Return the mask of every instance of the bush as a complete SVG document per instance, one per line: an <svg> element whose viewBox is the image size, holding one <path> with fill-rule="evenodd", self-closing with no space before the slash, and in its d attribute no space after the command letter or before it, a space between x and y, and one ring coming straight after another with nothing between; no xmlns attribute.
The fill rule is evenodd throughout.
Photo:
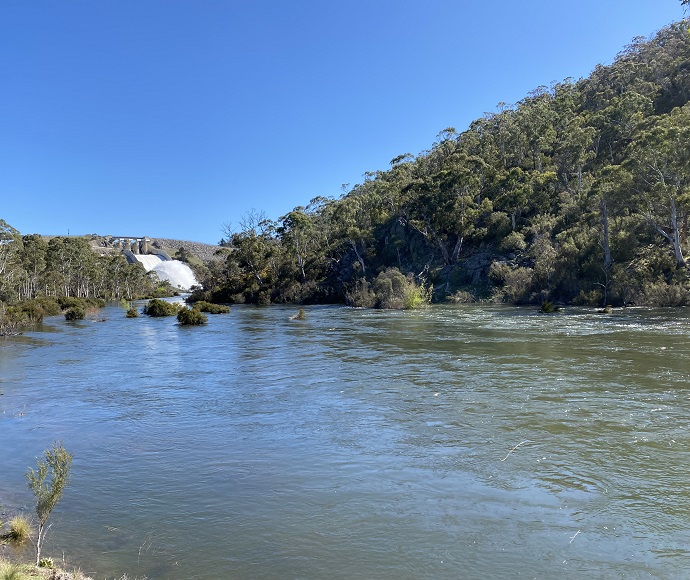
<svg viewBox="0 0 690 580"><path fill-rule="evenodd" d="M55 569L55 564L52 558L47 557L45 558L41 558L39 562L38 563L38 567L41 568Z"/></svg>
<svg viewBox="0 0 690 580"><path fill-rule="evenodd" d="M499 246L502 251L509 252L524 251L527 245L523 234L519 232L513 231L504 237Z"/></svg>
<svg viewBox="0 0 690 580"><path fill-rule="evenodd" d="M20 303L13 307L26 315L30 323L37 323L42 322L45 315L45 311L39 302L35 300L27 300Z"/></svg>
<svg viewBox="0 0 690 580"><path fill-rule="evenodd" d="M648 284L643 287L641 300L645 305L659 307L672 307L687 306L690 302L690 293L687 288L679 284L668 284L663 281Z"/></svg>
<svg viewBox="0 0 690 580"><path fill-rule="evenodd" d="M86 298L88 299L84 299L87 305L94 308L101 308L105 307L106 303L104 299L98 298Z"/></svg>
<svg viewBox="0 0 690 580"><path fill-rule="evenodd" d="M86 309L82 306L74 306L69 308L65 312L65 319L68 321L75 321L84 319L86 314Z"/></svg>
<svg viewBox="0 0 690 580"><path fill-rule="evenodd" d="M15 544L20 545L30 539L32 531L29 519L23 515L18 515L11 519L8 524L9 526L9 531L7 535L8 539Z"/></svg>
<svg viewBox="0 0 690 580"><path fill-rule="evenodd" d="M471 293L466 291L458 290L453 294L448 297L448 301L454 303L471 303L476 301L474 297Z"/></svg>
<svg viewBox="0 0 690 580"><path fill-rule="evenodd" d="M374 282L374 291L376 298L376 307L384 309L401 309L405 308L405 299L409 284L407 278L396 268L389 268L382 272L378 275Z"/></svg>
<svg viewBox="0 0 690 580"><path fill-rule="evenodd" d="M136 307L129 307L126 313L126 318L135 318L139 316L139 313Z"/></svg>
<svg viewBox="0 0 690 580"><path fill-rule="evenodd" d="M158 317L173 316L177 314L179 310L179 306L155 298L150 300L146 306L144 306L143 313L153 317Z"/></svg>
<svg viewBox="0 0 690 580"><path fill-rule="evenodd" d="M8 562L0 561L0 580L25 580L30 577L24 573L24 567L14 563Z"/></svg>
<svg viewBox="0 0 690 580"><path fill-rule="evenodd" d="M177 318L179 325L202 325L208 323L208 318L197 309L195 308L190 309L188 308L184 308L178 311Z"/></svg>
<svg viewBox="0 0 690 580"><path fill-rule="evenodd" d="M23 327L28 325L29 323L28 319L24 313L14 308L9 308L5 307L4 303L0 301L0 336L17 334Z"/></svg>
<svg viewBox="0 0 690 580"><path fill-rule="evenodd" d="M56 299L49 297L42 296L35 299L35 300L42 308L46 316L54 316L60 314L61 310L60 305Z"/></svg>
<svg viewBox="0 0 690 580"><path fill-rule="evenodd" d="M573 304L579 306L595 306L600 305L603 300L603 295L601 291L597 289L594 289L588 292L581 290L578 294L573 300Z"/></svg>
<svg viewBox="0 0 690 580"><path fill-rule="evenodd" d="M560 311L560 307L554 304L550 301L546 300L541 303L540 310L541 313L553 313L558 312Z"/></svg>
<svg viewBox="0 0 690 580"><path fill-rule="evenodd" d="M376 295L371 290L369 282L364 279L361 279L356 281L353 287L346 291L345 298L347 306L371 308L376 304Z"/></svg>
<svg viewBox="0 0 690 580"><path fill-rule="evenodd" d="M63 296L58 299L58 304L62 310L66 310L73 307L81 307L85 309L86 305L83 299L74 297L67 296Z"/></svg>
<svg viewBox="0 0 690 580"><path fill-rule="evenodd" d="M225 305L211 303L203 300L195 303L194 308L202 312L206 312L210 314L230 313L230 307Z"/></svg>

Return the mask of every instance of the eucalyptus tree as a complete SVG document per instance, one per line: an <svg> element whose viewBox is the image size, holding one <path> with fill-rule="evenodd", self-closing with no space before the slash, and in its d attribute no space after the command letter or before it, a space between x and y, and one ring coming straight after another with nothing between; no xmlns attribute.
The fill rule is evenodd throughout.
<svg viewBox="0 0 690 580"><path fill-rule="evenodd" d="M312 218L303 206L299 206L280 218L280 225L276 231L280 239L283 246L294 260L302 283L306 282L307 276L305 269L309 256L318 244L318 240L315 236Z"/></svg>
<svg viewBox="0 0 690 580"><path fill-rule="evenodd" d="M20 281L22 271L20 258L21 254L22 239L18 231L2 219L0 219L0 299L13 299L17 295L16 286Z"/></svg>
<svg viewBox="0 0 690 580"><path fill-rule="evenodd" d="M276 223L266 217L264 212L252 210L244 215L240 222L241 232L232 232L227 225L225 233L229 241L231 249L226 258L226 270L228 278L228 285L236 290L236 293L244 293L251 301L266 300L278 277L278 266L277 259L280 253L279 243L276 237Z"/></svg>
<svg viewBox="0 0 690 580"><path fill-rule="evenodd" d="M41 279L45 272L46 266L47 243L41 235L35 234L31 234L22 236L21 262L25 273L25 285L23 293L26 298L34 298L40 290L41 284Z"/></svg>
<svg viewBox="0 0 690 580"><path fill-rule="evenodd" d="M686 262L683 252L682 240L688 233L681 230L686 221L690 207L690 103L667 114L650 118L631 146L631 165L635 180L635 186L639 202L639 212L658 234L672 246L677 267L685 266Z"/></svg>

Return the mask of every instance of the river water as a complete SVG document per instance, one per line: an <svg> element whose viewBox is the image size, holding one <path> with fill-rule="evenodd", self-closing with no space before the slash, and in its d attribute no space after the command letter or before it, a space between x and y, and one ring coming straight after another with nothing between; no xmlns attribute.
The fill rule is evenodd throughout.
<svg viewBox="0 0 690 580"><path fill-rule="evenodd" d="M307 308L305 321L289 320L297 308L235 306L228 315L211 316L207 327L178 327L173 319L126 319L122 309L110 305L100 314L109 320L71 323L53 317L36 332L0 341L0 495L7 510L32 508L23 473L56 438L74 454L71 482L53 515L44 553L79 565L97 578L144 575L150 579L237 578L417 579L422 578L677 578L690 575L690 315L686 310L627 309L607 316L579 308L548 316L530 310L496 306L435 306L426 310L404 312L328 307Z"/></svg>

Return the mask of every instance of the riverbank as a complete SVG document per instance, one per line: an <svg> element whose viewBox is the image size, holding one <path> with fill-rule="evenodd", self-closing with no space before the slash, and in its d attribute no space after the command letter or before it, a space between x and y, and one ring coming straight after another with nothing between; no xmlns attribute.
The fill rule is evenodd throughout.
<svg viewBox="0 0 690 580"><path fill-rule="evenodd" d="M31 564L16 562L0 557L0 578L10 578L13 580L35 579L56 580L93 580L92 578L83 574L80 570L76 569L70 572L57 567L52 568L46 567L41 567ZM124 576L119 580L127 580Z"/></svg>

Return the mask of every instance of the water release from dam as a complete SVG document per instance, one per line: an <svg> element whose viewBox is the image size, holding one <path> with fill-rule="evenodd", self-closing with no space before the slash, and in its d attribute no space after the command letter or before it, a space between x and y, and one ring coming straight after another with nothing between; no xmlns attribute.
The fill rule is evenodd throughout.
<svg viewBox="0 0 690 580"><path fill-rule="evenodd" d="M557 315L540 315L535 309L485 305L441 305L418 311L383 311L336 307L305 307L306 320L290 320L299 307L233 306L229 314L211 316L205 327L179 327L173 317L126 319L124 309L109 305L94 319L69 324L61 317L49 318L38 330L0 341L0 511L5 521L19 510L31 515L34 501L23 474L56 439L74 454L71 482L52 515L43 555L77 566L94 578L144 577L158 579L262 578L347 579L684 578L690 569L690 310L628 308L606 316L585 308L569 308Z"/></svg>
<svg viewBox="0 0 690 580"><path fill-rule="evenodd" d="M192 270L186 263L178 260L167 260L158 255L152 254L142 255L132 255L137 261L143 264L147 272L152 271L156 273L161 281L168 280L173 287L187 291L194 285L199 285Z"/></svg>

